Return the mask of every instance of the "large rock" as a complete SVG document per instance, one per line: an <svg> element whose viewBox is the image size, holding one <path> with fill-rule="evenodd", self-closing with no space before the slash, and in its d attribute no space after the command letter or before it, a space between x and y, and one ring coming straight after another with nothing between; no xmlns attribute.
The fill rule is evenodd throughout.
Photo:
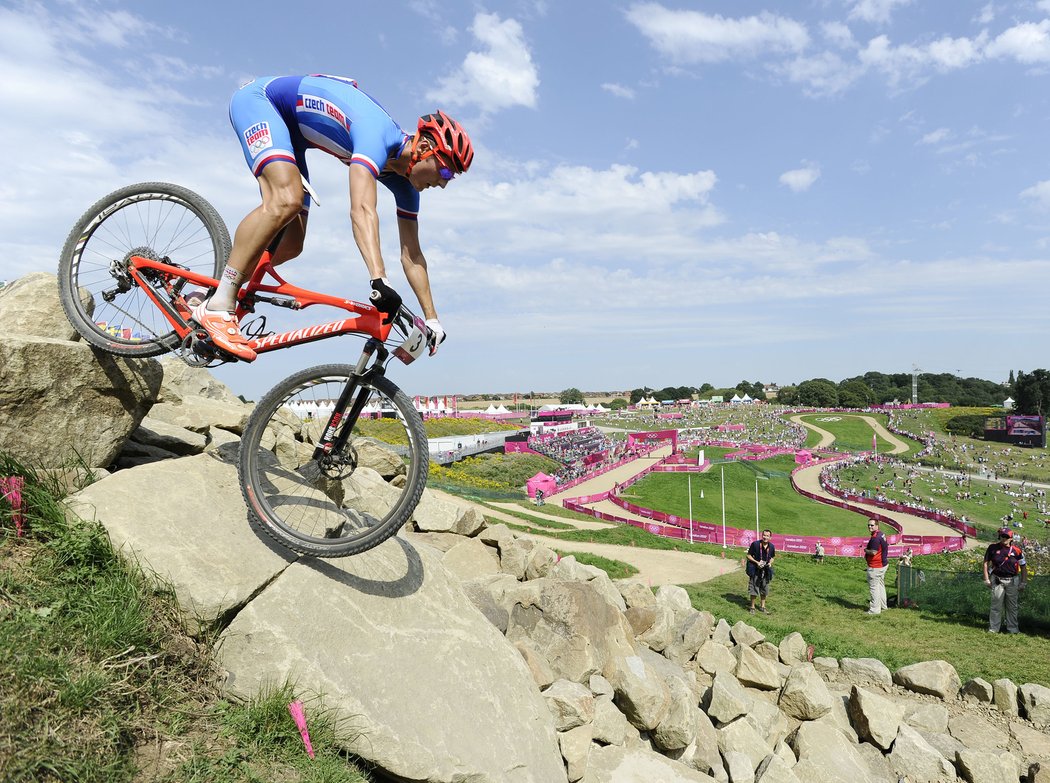
<svg viewBox="0 0 1050 783"><path fill-rule="evenodd" d="M1045 725L1050 724L1050 688L1042 685L1031 683L1026 683L1020 687L1020 701L1024 717L1038 725Z"/></svg>
<svg viewBox="0 0 1050 783"><path fill-rule="evenodd" d="M809 721L801 724L788 740L799 761L791 770L802 783L876 783L877 779L872 774L856 746L841 732L828 723L821 721Z"/></svg>
<svg viewBox="0 0 1050 783"><path fill-rule="evenodd" d="M91 467L108 467L150 409L160 387L162 369L154 359L124 359L95 351L86 344L43 338L8 335L0 343L0 451L28 464L49 468L61 467L79 460Z"/></svg>
<svg viewBox="0 0 1050 783"><path fill-rule="evenodd" d="M150 410L151 417L171 425L184 428L195 432L207 433L213 426L241 435L252 410L251 406L237 401L232 402L201 397L187 397L177 403L169 402L159 403Z"/></svg>
<svg viewBox="0 0 1050 783"><path fill-rule="evenodd" d="M420 531L454 533L464 536L473 536L484 527L484 519L481 513L471 506L439 496L425 489L413 514L413 520Z"/></svg>
<svg viewBox="0 0 1050 783"><path fill-rule="evenodd" d="M1020 714L1019 703L1019 689L1009 678L1001 678L993 681L993 703L1001 712L1008 716L1017 716Z"/></svg>
<svg viewBox="0 0 1050 783"><path fill-rule="evenodd" d="M916 783L953 783L956 779L955 769L949 761L914 729L906 724L901 724L889 758L892 768L898 775Z"/></svg>
<svg viewBox="0 0 1050 783"><path fill-rule="evenodd" d="M245 604L259 589L287 567L294 556L261 539L250 527L235 467L208 455L197 455L114 473L71 496L66 502L72 512L85 520L98 519L114 544L174 588L177 600L188 616L206 627ZM158 492L157 487L174 487L173 493Z"/></svg>
<svg viewBox="0 0 1050 783"><path fill-rule="evenodd" d="M1017 783L1020 776L1020 767L1019 760L1011 754L1005 751L993 752L980 750L966 749L958 752L956 756L956 767L963 779L972 783Z"/></svg>
<svg viewBox="0 0 1050 783"><path fill-rule="evenodd" d="M849 716L858 735L863 740L867 740L883 751L888 751L897 736L904 712L903 706L892 700L883 697L857 686L853 686L848 707Z"/></svg>
<svg viewBox="0 0 1050 783"><path fill-rule="evenodd" d="M625 715L631 724L642 731L650 731L656 728L669 714L672 702L671 691L662 677L640 656L631 654L614 658L605 666L604 675L615 688L615 703Z"/></svg>
<svg viewBox="0 0 1050 783"><path fill-rule="evenodd" d="M783 638L778 646L778 652L781 662L789 666L793 666L797 663L808 661L808 646L800 633L796 632L792 632Z"/></svg>
<svg viewBox="0 0 1050 783"><path fill-rule="evenodd" d="M1009 735L990 722L975 714L960 714L949 718L948 728L949 734L968 748L978 750L987 750L995 748L1007 749L1009 742Z"/></svg>
<svg viewBox="0 0 1050 783"><path fill-rule="evenodd" d="M892 685L892 676L888 668L882 661L872 658L842 658L839 663L840 679L848 683L858 685L867 685L871 684L888 687Z"/></svg>
<svg viewBox="0 0 1050 783"><path fill-rule="evenodd" d="M773 750L772 745L746 720L740 719L716 730L718 748L724 757L731 751L744 754L749 760L753 772ZM730 775L732 780L732 771Z"/></svg>
<svg viewBox="0 0 1050 783"><path fill-rule="evenodd" d="M543 696L555 720L555 728L559 731L566 731L593 722L595 707L594 697L586 686L569 680L561 679L554 682L543 692Z"/></svg>
<svg viewBox="0 0 1050 783"><path fill-rule="evenodd" d="M823 680L809 662L793 666L780 692L778 702L780 710L789 717L804 721L818 719L832 710L834 699Z"/></svg>
<svg viewBox="0 0 1050 783"><path fill-rule="evenodd" d="M159 360L163 371L163 379L158 402L178 404L189 398L205 398L235 405L243 404L243 400L232 392L225 384L220 381L208 370L204 368L191 367L180 359L173 357L164 357Z"/></svg>
<svg viewBox="0 0 1050 783"><path fill-rule="evenodd" d="M131 435L131 440L149 447L160 449L178 456L187 456L203 452L208 442L207 437L203 434L171 425L156 419L146 416Z"/></svg>
<svg viewBox="0 0 1050 783"><path fill-rule="evenodd" d="M765 690L778 690L782 685L782 680L776 665L761 656L750 647L739 643L732 651L738 662L734 672L737 679L744 685Z"/></svg>
<svg viewBox="0 0 1050 783"><path fill-rule="evenodd" d="M223 634L218 646L220 664L228 671L227 688L238 697L252 696L273 683L292 682L303 692L322 694L335 717L346 721L348 733L340 738L347 749L401 779L451 783L468 779L480 783L567 781L552 717L520 655L472 605L440 563L436 551L395 538L361 555L327 562L305 560L290 567L242 610ZM323 600L304 601L302 596L324 596Z"/></svg>
<svg viewBox="0 0 1050 783"><path fill-rule="evenodd" d="M612 659L633 655L628 626L622 614L609 604L597 589L588 582L561 581L547 578L527 583L519 591L507 591L510 615L506 637L512 641L525 637L532 640L549 663L556 677L587 684L592 674L602 673Z"/></svg>
<svg viewBox="0 0 1050 783"><path fill-rule="evenodd" d="M582 783L717 783L714 778L661 755L646 751L640 747L627 747L612 745L601 747L592 745Z"/></svg>
<svg viewBox="0 0 1050 783"><path fill-rule="evenodd" d="M954 666L944 660L933 660L907 665L896 670L892 676L894 683L907 689L915 692L937 696L946 700L954 700L958 695L961 684L960 678Z"/></svg>
<svg viewBox="0 0 1050 783"><path fill-rule="evenodd" d="M67 319L59 298L57 275L37 271L17 279L0 289L0 334L42 337L65 341L76 341L81 339ZM85 302L91 298L85 295Z"/></svg>
<svg viewBox="0 0 1050 783"><path fill-rule="evenodd" d="M705 700L705 711L716 725L724 725L732 722L752 709L753 699L732 673L721 671L715 674L712 685Z"/></svg>

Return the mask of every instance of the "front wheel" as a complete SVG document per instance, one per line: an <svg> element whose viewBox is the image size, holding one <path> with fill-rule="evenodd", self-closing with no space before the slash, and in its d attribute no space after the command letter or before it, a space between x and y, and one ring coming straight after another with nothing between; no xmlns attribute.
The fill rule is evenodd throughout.
<svg viewBox="0 0 1050 783"><path fill-rule="evenodd" d="M170 323L129 273L131 256L148 257L217 279L232 247L226 226L213 206L199 195L183 187L167 183L153 182L127 186L100 199L83 215L67 237L60 258L58 278L61 303L73 327L89 343L114 354L136 357L156 356L176 348L180 341ZM211 293L200 289L201 296Z"/></svg>
<svg viewBox="0 0 1050 783"><path fill-rule="evenodd" d="M363 380L356 394L368 397L364 410L355 422L346 418L337 424L336 437L350 427L345 447L314 460L315 445L329 421L334 405L350 380L353 368L349 365L323 365L301 371L281 382L256 405L241 440L239 476L252 524L273 539L297 553L322 557L342 557L369 550L392 536L412 516L426 483L430 463L423 422L406 395L384 376Z"/></svg>

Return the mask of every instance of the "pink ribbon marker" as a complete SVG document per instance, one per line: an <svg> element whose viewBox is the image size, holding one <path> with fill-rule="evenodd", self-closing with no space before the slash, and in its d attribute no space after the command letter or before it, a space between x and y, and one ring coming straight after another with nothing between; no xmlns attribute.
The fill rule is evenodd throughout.
<svg viewBox="0 0 1050 783"><path fill-rule="evenodd" d="M309 757L313 759L315 755L309 736L302 702L298 700L288 703L288 709L295 722L304 743L306 751Z"/></svg>
<svg viewBox="0 0 1050 783"><path fill-rule="evenodd" d="M23 525L23 517L21 512L22 502L22 491L24 484L24 480L22 476L0 477L0 495L11 504L12 512L12 518L15 524L16 536L21 538L24 534Z"/></svg>

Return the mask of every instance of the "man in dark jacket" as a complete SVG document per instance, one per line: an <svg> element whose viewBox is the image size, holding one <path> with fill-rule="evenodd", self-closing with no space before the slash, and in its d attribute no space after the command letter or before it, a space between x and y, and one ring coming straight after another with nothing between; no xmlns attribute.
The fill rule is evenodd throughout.
<svg viewBox="0 0 1050 783"><path fill-rule="evenodd" d="M870 520L868 526L870 537L865 549L865 557L867 564L867 574L870 600L867 615L879 615L881 611L887 608L887 596L885 586L885 576L888 566L888 541L881 532L877 521Z"/></svg>
<svg viewBox="0 0 1050 783"><path fill-rule="evenodd" d="M750 613L754 614L756 610L755 605L756 597L760 599L759 611L768 614L766 603L769 584L773 576L772 566L776 555L775 547L771 540L771 531L767 529L762 532L761 539L751 543L746 556L746 572L749 578L748 591L750 599Z"/></svg>
<svg viewBox="0 0 1050 783"><path fill-rule="evenodd" d="M1027 565L1022 549L1013 543L1013 534L1009 527L1003 527L998 532L998 543L990 545L986 550L983 568L984 581L991 589L991 601L989 623L989 632L1000 633L1002 622L1002 612L1005 598L1007 633L1014 634L1019 633L1018 618L1018 594L1025 586L1028 578Z"/></svg>

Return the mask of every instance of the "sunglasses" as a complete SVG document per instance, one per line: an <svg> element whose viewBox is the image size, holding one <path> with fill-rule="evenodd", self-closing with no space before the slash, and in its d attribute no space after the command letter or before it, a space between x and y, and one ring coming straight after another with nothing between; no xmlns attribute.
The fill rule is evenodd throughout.
<svg viewBox="0 0 1050 783"><path fill-rule="evenodd" d="M447 182L452 180L456 175L451 166L437 150L432 149L420 155L418 162L424 161L427 157L435 157L439 164L438 173L441 179Z"/></svg>

